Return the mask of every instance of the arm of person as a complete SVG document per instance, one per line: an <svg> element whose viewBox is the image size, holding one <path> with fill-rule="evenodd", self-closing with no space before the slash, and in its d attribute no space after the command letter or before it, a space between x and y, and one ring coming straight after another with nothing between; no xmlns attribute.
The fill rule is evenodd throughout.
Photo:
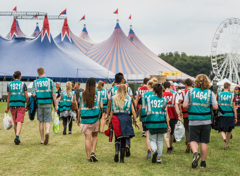
<svg viewBox="0 0 240 176"><path fill-rule="evenodd" d="M103 107L103 102L101 97L100 106L101 110Z"/></svg>
<svg viewBox="0 0 240 176"><path fill-rule="evenodd" d="M175 108L176 112L178 116L178 120L181 121L180 112L179 108L180 110L179 105L179 95L178 94L176 95Z"/></svg>
<svg viewBox="0 0 240 176"><path fill-rule="evenodd" d="M55 107L53 108L55 108L55 112L57 112L57 106L56 93L52 93L52 95Z"/></svg>
<svg viewBox="0 0 240 176"><path fill-rule="evenodd" d="M74 94L74 101L75 103L77 108L78 108L78 104L76 98L76 94ZM61 95L60 96L61 98Z"/></svg>
<svg viewBox="0 0 240 176"><path fill-rule="evenodd" d="M9 108L10 96L10 92L8 92L7 103L7 107L5 111L5 113L8 113L9 112Z"/></svg>
<svg viewBox="0 0 240 176"><path fill-rule="evenodd" d="M30 105L30 100L28 96L28 92L26 91L24 91L24 93L26 101L26 106L25 111L27 112Z"/></svg>
<svg viewBox="0 0 240 176"><path fill-rule="evenodd" d="M235 102L233 102L233 108L235 120L235 125L237 122L237 114Z"/></svg>
<svg viewBox="0 0 240 176"><path fill-rule="evenodd" d="M187 110L188 110L189 104L187 101L184 101L183 106L184 109Z"/></svg>
<svg viewBox="0 0 240 176"><path fill-rule="evenodd" d="M107 110L107 117L110 113L111 107L112 101L111 103L111 99L108 99Z"/></svg>
<svg viewBox="0 0 240 176"><path fill-rule="evenodd" d="M211 97L211 102L213 110L217 110L218 108L218 104L217 103L215 94L212 92L212 97L211 95L212 99Z"/></svg>
<svg viewBox="0 0 240 176"><path fill-rule="evenodd" d="M80 118L81 120L81 108L79 104L78 116L77 123L78 126L80 126L81 122Z"/></svg>
<svg viewBox="0 0 240 176"><path fill-rule="evenodd" d="M33 83L32 90L32 92L31 92L34 98L36 97L36 90L35 83L36 79Z"/></svg>
<svg viewBox="0 0 240 176"><path fill-rule="evenodd" d="M170 134L171 132L171 128L169 122L170 119L169 118L168 112L166 115L166 118L167 122L166 120L167 124L167 129ZM166 110L167 113L167 106L165 110Z"/></svg>
<svg viewBox="0 0 240 176"><path fill-rule="evenodd" d="M134 107L133 103L131 106L131 110L133 115L133 118L135 123L135 127L139 129L140 129L138 124L137 121L137 117Z"/></svg>
<svg viewBox="0 0 240 176"><path fill-rule="evenodd" d="M141 116L142 106L141 104L139 107L139 119L141 123L142 121Z"/></svg>

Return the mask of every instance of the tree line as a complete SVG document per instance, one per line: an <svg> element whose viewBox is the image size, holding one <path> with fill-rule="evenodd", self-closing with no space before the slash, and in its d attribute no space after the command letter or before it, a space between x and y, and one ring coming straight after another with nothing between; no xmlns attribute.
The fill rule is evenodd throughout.
<svg viewBox="0 0 240 176"><path fill-rule="evenodd" d="M205 74L208 76L210 75L212 68L211 61L211 57L209 56L202 56L188 55L184 52L180 53L176 51L177 52L174 52L162 53L158 55L160 58L167 62L181 71L191 76L195 77L199 74Z"/></svg>

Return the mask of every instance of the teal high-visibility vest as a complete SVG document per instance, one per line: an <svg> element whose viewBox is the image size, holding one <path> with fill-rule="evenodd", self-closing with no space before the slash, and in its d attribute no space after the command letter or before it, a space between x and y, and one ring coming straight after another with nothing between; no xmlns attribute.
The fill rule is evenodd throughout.
<svg viewBox="0 0 240 176"><path fill-rule="evenodd" d="M71 109L71 101L74 101L74 93L75 95L74 91L72 91L68 94L70 95L67 95L66 91L62 91L60 95L61 95L61 98L59 104L59 110L60 112L65 111L70 111Z"/></svg>
<svg viewBox="0 0 240 176"><path fill-rule="evenodd" d="M188 91L189 101L189 107L188 112L189 116L189 120L210 120L211 118L211 110L210 110L212 91L207 89L203 90L202 90L199 88L193 88Z"/></svg>
<svg viewBox="0 0 240 176"><path fill-rule="evenodd" d="M147 110L146 124L146 128L148 129L152 129L167 128L167 118L166 120L167 111L164 109L166 109L168 100L167 99L163 97L161 98L155 95L146 98L147 104L146 110Z"/></svg>
<svg viewBox="0 0 240 176"><path fill-rule="evenodd" d="M173 90L170 90L171 93L175 93L176 95L177 92Z"/></svg>
<svg viewBox="0 0 240 176"><path fill-rule="evenodd" d="M114 95L111 99L112 103L112 108L113 114L123 113L130 114L131 114L131 112L132 98L129 96L127 96L125 100L124 99L125 103L123 108L118 107L115 102L114 99Z"/></svg>
<svg viewBox="0 0 240 176"><path fill-rule="evenodd" d="M111 89L111 96L112 96L116 95L118 87L119 86L113 86Z"/></svg>
<svg viewBox="0 0 240 176"><path fill-rule="evenodd" d="M154 95L154 92L153 91L149 91L144 93L141 95L142 104L141 117L142 122L146 122L146 115L147 117L146 111L146 107L147 103L146 105L147 98Z"/></svg>
<svg viewBox="0 0 240 176"><path fill-rule="evenodd" d="M25 83L24 83L19 80L15 80L10 83L9 84L10 98L9 107L25 107L26 97L25 99L24 91L24 87Z"/></svg>
<svg viewBox="0 0 240 176"><path fill-rule="evenodd" d="M101 92L101 96L103 104L103 109L106 109L107 108L108 100L107 93L107 89L102 89L101 91L98 89L96 90Z"/></svg>
<svg viewBox="0 0 240 176"><path fill-rule="evenodd" d="M35 80L33 84L35 84L36 93L37 101L38 104L51 104L52 102L53 97L52 97L51 80L51 79L45 77L41 77L36 80Z"/></svg>
<svg viewBox="0 0 240 176"><path fill-rule="evenodd" d="M82 93L81 91L80 95L80 99L81 115L81 123L84 124L91 124L95 123L99 119L101 114L100 113L101 94L101 92L100 91L96 91L95 95L94 106L94 107L90 109L91 108L87 108L83 100Z"/></svg>
<svg viewBox="0 0 240 176"><path fill-rule="evenodd" d="M229 92L222 92L218 93L218 104L220 107L220 108L226 113L222 115L224 116L232 116L230 117L234 116L233 105L234 94Z"/></svg>

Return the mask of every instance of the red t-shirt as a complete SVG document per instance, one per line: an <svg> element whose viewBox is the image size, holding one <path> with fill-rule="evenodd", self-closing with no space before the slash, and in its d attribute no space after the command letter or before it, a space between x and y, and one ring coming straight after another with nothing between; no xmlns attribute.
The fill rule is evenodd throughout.
<svg viewBox="0 0 240 176"><path fill-rule="evenodd" d="M137 105L139 109L140 104L139 103L139 101L140 99L142 94L146 92L148 92L148 90L147 86L141 86L143 87L139 87L137 91L138 91L138 96L137 94L138 98L138 105Z"/></svg>
<svg viewBox="0 0 240 176"><path fill-rule="evenodd" d="M183 117L184 118L188 118L188 111L183 108L183 103L186 95L189 89L184 89L186 90L183 90L181 94L182 94L183 102L182 100L181 106Z"/></svg>
<svg viewBox="0 0 240 176"><path fill-rule="evenodd" d="M177 119L178 116L177 115L175 107L176 100L176 96L178 96L174 93L170 92L164 92L163 97L167 99L168 99L167 108L168 115L170 119Z"/></svg>

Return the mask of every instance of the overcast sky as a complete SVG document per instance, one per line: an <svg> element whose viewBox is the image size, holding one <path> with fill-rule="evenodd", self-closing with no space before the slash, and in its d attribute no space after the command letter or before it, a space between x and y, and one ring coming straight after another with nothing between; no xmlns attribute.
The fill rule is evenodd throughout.
<svg viewBox="0 0 240 176"><path fill-rule="evenodd" d="M157 54L164 52L177 51L195 55L210 55L212 39L215 32L219 24L224 20L230 17L240 17L240 0L37 0L0 0L0 11L11 11L17 5L19 11L37 11L46 12L50 15L57 15L66 8L70 27L73 32L78 35L80 34L83 26L83 22L78 22L85 13L87 28L90 36L94 41L99 42L106 40L112 33L115 26L117 17L119 17L120 25L127 36L129 30L130 20L128 20L129 15L132 14L132 19L133 29L143 43ZM12 21L12 17L0 17L0 35L6 36L10 29ZM28 35L31 35L35 27L36 21L34 20L29 21L23 20L19 21L22 31ZM54 37L60 33L63 21L50 21L50 31ZM112 14L119 7L119 16ZM42 21L39 21L41 28L42 26Z"/></svg>

